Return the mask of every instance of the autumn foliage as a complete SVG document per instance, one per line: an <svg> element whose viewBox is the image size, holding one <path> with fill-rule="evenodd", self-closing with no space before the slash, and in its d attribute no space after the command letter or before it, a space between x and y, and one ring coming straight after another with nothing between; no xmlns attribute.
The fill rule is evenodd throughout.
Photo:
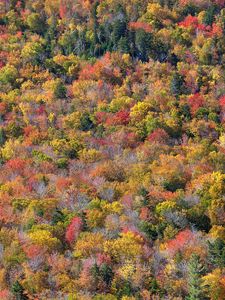
<svg viewBox="0 0 225 300"><path fill-rule="evenodd" d="M55 299L82 300L182 300L225 300L225 60L225 0L75 0L0 0L0 300Z"/></svg>

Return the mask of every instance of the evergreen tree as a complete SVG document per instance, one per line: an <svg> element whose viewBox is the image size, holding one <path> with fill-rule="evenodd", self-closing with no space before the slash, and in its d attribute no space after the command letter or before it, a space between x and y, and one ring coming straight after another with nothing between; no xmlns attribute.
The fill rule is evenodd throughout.
<svg viewBox="0 0 225 300"><path fill-rule="evenodd" d="M22 285L18 282L20 281L16 281L12 286L11 291L12 289L12 293L14 294L16 300L27 300L28 298L24 293L24 289Z"/></svg>
<svg viewBox="0 0 225 300"><path fill-rule="evenodd" d="M93 41L90 46L90 56L95 56L97 57L103 54L102 47L101 35L102 35L101 29L99 25L97 14L97 10L100 2L96 1L93 6L91 12L91 17L93 25L93 32L94 34Z"/></svg>
<svg viewBox="0 0 225 300"><path fill-rule="evenodd" d="M81 117L80 122L80 129L83 131L87 131L91 130L94 126L93 121L91 119L89 114L88 113L84 113Z"/></svg>
<svg viewBox="0 0 225 300"><path fill-rule="evenodd" d="M97 44L99 42L98 35L98 27L99 27L97 15L97 10L99 3L100 2L96 1L93 6L92 9L91 14L93 22L94 39L94 43Z"/></svg>
<svg viewBox="0 0 225 300"><path fill-rule="evenodd" d="M91 269L91 273L93 277L95 283L95 287L97 287L99 280L100 270L99 272L99 267L96 262L92 267Z"/></svg>
<svg viewBox="0 0 225 300"><path fill-rule="evenodd" d="M214 265L220 268L224 268L225 266L225 242L221 239L217 238L214 243L208 242L209 250L209 261Z"/></svg>
<svg viewBox="0 0 225 300"><path fill-rule="evenodd" d="M115 20L112 27L112 36L113 50L118 50L122 52L129 52L128 33L128 21L127 17L126 12L122 5L117 5L116 10L115 8L116 15Z"/></svg>
<svg viewBox="0 0 225 300"><path fill-rule="evenodd" d="M104 263L104 264L101 265L100 271L100 275L104 282L108 285L110 285L111 282L113 278L113 273L112 268L108 265Z"/></svg>
<svg viewBox="0 0 225 300"><path fill-rule="evenodd" d="M191 257L191 258L188 265L188 297L185 299L190 300L200 300L204 299L203 294L201 287L201 277L204 271L204 268L200 261L200 259L198 255L194 254Z"/></svg>
<svg viewBox="0 0 225 300"><path fill-rule="evenodd" d="M143 61L148 61L150 52L152 45L152 36L151 34L144 31L145 30L139 29L141 30L137 30L135 38L136 52L136 57L137 57Z"/></svg>
<svg viewBox="0 0 225 300"><path fill-rule="evenodd" d="M61 80L56 80L54 87L54 95L56 98L60 98L61 99L66 97L66 93L67 91L65 86Z"/></svg>
<svg viewBox="0 0 225 300"><path fill-rule="evenodd" d="M213 21L214 23L216 13L218 13L218 9L216 5L211 5L206 11L203 19L203 23L207 25L212 25Z"/></svg>
<svg viewBox="0 0 225 300"><path fill-rule="evenodd" d="M118 48L118 43L122 37L125 37L126 33L126 29L127 29L126 25L127 25L125 20L121 20L119 19L115 21L113 27L113 31L112 35L113 43L115 48Z"/></svg>
<svg viewBox="0 0 225 300"><path fill-rule="evenodd" d="M171 82L171 93L175 96L177 97L183 93L184 93L184 80L182 75L180 75L177 71L173 76Z"/></svg>
<svg viewBox="0 0 225 300"><path fill-rule="evenodd" d="M121 37L118 43L118 50L123 53L129 53L129 43L127 38L125 37Z"/></svg>
<svg viewBox="0 0 225 300"><path fill-rule="evenodd" d="M1 147L4 143L6 139L5 132L3 128L0 128L0 145ZM0 119L1 121L1 116Z"/></svg>

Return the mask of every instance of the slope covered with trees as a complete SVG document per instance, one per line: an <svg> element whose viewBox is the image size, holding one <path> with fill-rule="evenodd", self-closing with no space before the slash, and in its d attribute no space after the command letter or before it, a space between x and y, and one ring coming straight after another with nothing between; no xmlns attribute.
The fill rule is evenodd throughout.
<svg viewBox="0 0 225 300"><path fill-rule="evenodd" d="M0 299L139 300L182 300L225 300L225 50L225 0L41 0L0 0Z"/></svg>

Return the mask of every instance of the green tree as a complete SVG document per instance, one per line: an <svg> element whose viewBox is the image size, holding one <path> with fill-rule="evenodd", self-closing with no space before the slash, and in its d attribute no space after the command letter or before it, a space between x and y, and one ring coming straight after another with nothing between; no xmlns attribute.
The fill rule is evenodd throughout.
<svg viewBox="0 0 225 300"><path fill-rule="evenodd" d="M3 128L0 128L0 145L1 147L4 143L6 139L5 132Z"/></svg>
<svg viewBox="0 0 225 300"><path fill-rule="evenodd" d="M80 121L80 129L83 131L88 131L92 129L94 125L92 119L91 121L91 116L87 113L85 113L81 116Z"/></svg>
<svg viewBox="0 0 225 300"><path fill-rule="evenodd" d="M43 60L45 56L45 52L42 43L38 41L34 41L36 42L27 42L24 46L21 53L21 57L25 60L23 61L29 62L35 65L36 64L40 64Z"/></svg>
<svg viewBox="0 0 225 300"><path fill-rule="evenodd" d="M201 281L202 283L201 277L204 272L204 268L200 261L199 255L193 254L188 264L188 295L187 300L199 300L204 299L203 294L201 287Z"/></svg>
<svg viewBox="0 0 225 300"><path fill-rule="evenodd" d="M108 285L110 284L113 278L113 273L112 268L108 265L104 263L104 264L101 265L100 270L100 275L104 282Z"/></svg>
<svg viewBox="0 0 225 300"><path fill-rule="evenodd" d="M66 97L67 90L64 84L63 83L60 79L56 79L54 83L53 90L54 88L54 95L56 98L60 98L61 99Z"/></svg>
<svg viewBox="0 0 225 300"><path fill-rule="evenodd" d="M20 281L17 281L13 283L11 290L14 295L16 299L17 300L26 300L29 298L25 295L23 286L18 282Z"/></svg>
<svg viewBox="0 0 225 300"><path fill-rule="evenodd" d="M225 243L222 239L218 238L213 243L209 242L208 241L209 253L209 261L214 265L220 268L221 268L225 267Z"/></svg>
<svg viewBox="0 0 225 300"><path fill-rule="evenodd" d="M37 13L31 13L27 18L27 23L31 31L41 34L44 32L45 28L45 24L43 20L44 19L41 19L39 14Z"/></svg>
<svg viewBox="0 0 225 300"><path fill-rule="evenodd" d="M98 33L98 27L99 27L97 15L97 10L99 3L100 2L96 1L93 6L91 11L91 15L93 22L94 39L94 43L97 44L99 42Z"/></svg>
<svg viewBox="0 0 225 300"><path fill-rule="evenodd" d="M14 83L17 77L18 73L17 69L12 65L6 64L8 65L4 66L1 70L0 77L0 83L5 84L9 83L12 84Z"/></svg>
<svg viewBox="0 0 225 300"><path fill-rule="evenodd" d="M181 75L177 72L175 72L173 76L171 81L170 88L172 94L177 97L182 94L184 93L184 79L182 75Z"/></svg>
<svg viewBox="0 0 225 300"><path fill-rule="evenodd" d="M136 52L136 56L143 61L147 61L149 57L149 55L151 48L152 40L152 36L151 34L146 32L142 29L138 29L136 33L135 38Z"/></svg>
<svg viewBox="0 0 225 300"><path fill-rule="evenodd" d="M212 23L213 23L215 19L215 15L218 11L218 7L215 5L210 5L206 11L205 12L203 20L203 23L207 25L212 25Z"/></svg>

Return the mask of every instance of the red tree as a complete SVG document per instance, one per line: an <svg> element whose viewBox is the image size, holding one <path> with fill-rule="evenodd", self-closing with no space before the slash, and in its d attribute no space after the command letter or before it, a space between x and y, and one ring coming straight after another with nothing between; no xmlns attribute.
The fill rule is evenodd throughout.
<svg viewBox="0 0 225 300"><path fill-rule="evenodd" d="M177 251L181 251L185 246L185 245L189 244L192 239L194 238L194 234L188 229L181 231L177 234L175 238L167 242L167 249L171 255L174 255Z"/></svg>
<svg viewBox="0 0 225 300"><path fill-rule="evenodd" d="M148 136L148 140L151 142L166 143L169 138L169 136L164 129L159 128L155 130Z"/></svg>
<svg viewBox="0 0 225 300"><path fill-rule="evenodd" d="M221 109L224 109L225 107L225 95L224 95L220 97L219 102Z"/></svg>
<svg viewBox="0 0 225 300"><path fill-rule="evenodd" d="M201 106L202 107L203 107L205 100L203 96L201 94L197 93L189 97L188 101L189 103L192 115L196 115L195 114Z"/></svg>
<svg viewBox="0 0 225 300"><path fill-rule="evenodd" d="M82 219L79 217L74 217L71 222L67 228L65 237L66 237L67 242L70 244L72 244L78 236L82 229L83 225Z"/></svg>
<svg viewBox="0 0 225 300"><path fill-rule="evenodd" d="M152 28L148 23L142 22L130 22L129 24L129 28L135 30L142 29L147 32L150 33L152 32Z"/></svg>

